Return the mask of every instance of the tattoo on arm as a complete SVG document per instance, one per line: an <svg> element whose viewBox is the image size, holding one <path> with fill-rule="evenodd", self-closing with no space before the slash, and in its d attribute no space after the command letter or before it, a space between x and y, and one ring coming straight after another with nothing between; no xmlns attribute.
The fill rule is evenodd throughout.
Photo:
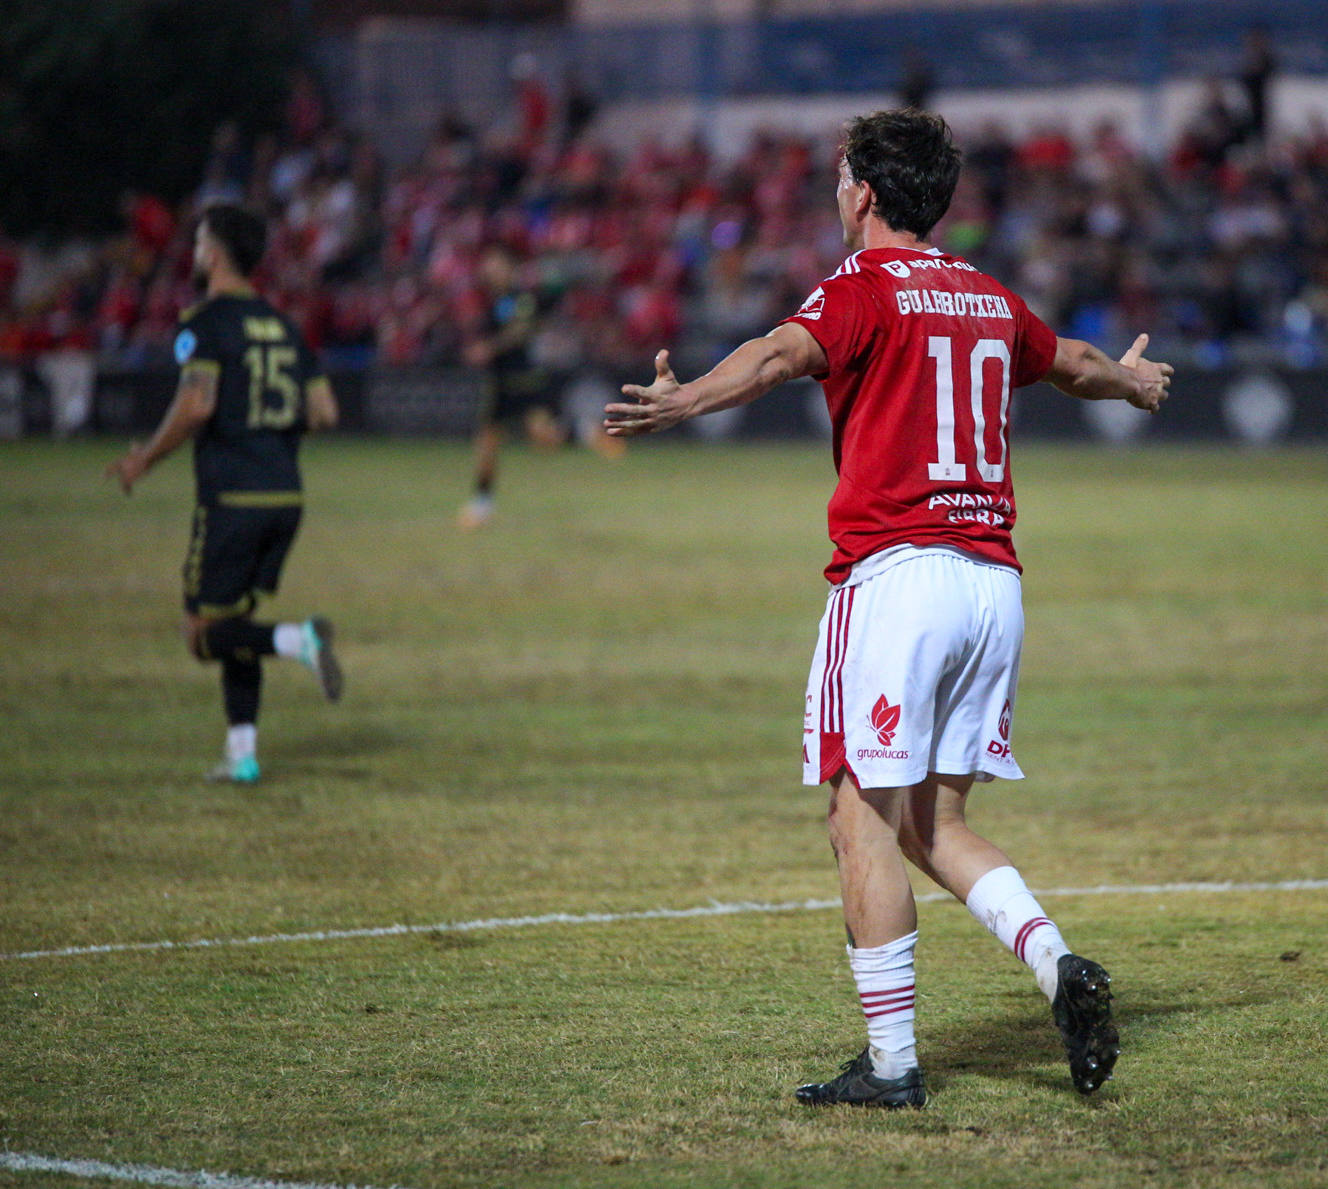
<svg viewBox="0 0 1328 1189"><path fill-rule="evenodd" d="M218 375L215 369L209 368L188 366L182 370L177 387L177 399L201 411L205 411L210 414L215 405L218 382Z"/></svg>

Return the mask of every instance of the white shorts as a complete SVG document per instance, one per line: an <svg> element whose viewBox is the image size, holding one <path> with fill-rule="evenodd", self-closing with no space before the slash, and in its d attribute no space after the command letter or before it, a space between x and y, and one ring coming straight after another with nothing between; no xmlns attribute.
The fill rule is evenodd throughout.
<svg viewBox="0 0 1328 1189"><path fill-rule="evenodd" d="M807 687L803 736L804 784L820 784L845 768L860 788L906 787L924 779L927 773L1020 779L1023 775L1011 751L1012 722L1023 632L1020 580L1016 571L947 548L901 546L866 559L829 596Z"/></svg>

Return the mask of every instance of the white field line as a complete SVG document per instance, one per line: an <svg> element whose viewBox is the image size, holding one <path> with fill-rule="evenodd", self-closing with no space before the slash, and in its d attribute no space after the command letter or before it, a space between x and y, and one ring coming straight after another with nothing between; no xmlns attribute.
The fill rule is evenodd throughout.
<svg viewBox="0 0 1328 1189"><path fill-rule="evenodd" d="M809 899L797 901L712 903L695 907L575 914L563 913L413 925L397 924L385 926L179 941L166 940L79 946L0 954L0 961L10 961L132 952L167 951L380 938L422 934L451 933L558 925L606 924L632 921L699 918L746 914L768 914L822 910L839 907L839 899ZM1093 887L1033 889L1034 896L1046 898L1084 896L1183 894L1187 893L1298 892L1328 890L1328 878L1271 882L1185 882L1139 885L1098 885ZM931 892L915 896L920 904L952 899L946 892Z"/></svg>
<svg viewBox="0 0 1328 1189"><path fill-rule="evenodd" d="M588 924L657 919L679 919L744 914L824 910L838 906L838 900L810 899L777 903L751 902L717 903L685 909L659 909L612 913L566 914L484 919L428 925L395 925L385 927L267 935L241 938L129 943L0 954L0 961L136 951L175 950L380 937L439 932L460 932L557 924ZM167 1169L154 1166L52 1158L33 1153L0 1151L0 1168L18 1172L57 1173L89 1179L103 1179L183 1189L369 1189L373 1187L309 1182L290 1182L220 1173ZM1143 885L1110 885L1034 890L1037 897L1052 897L1289 891L1294 892L1328 890L1328 879L1269 882L1189 882ZM944 892L917 895L918 902L937 902L950 898Z"/></svg>
<svg viewBox="0 0 1328 1189"><path fill-rule="evenodd" d="M113 1164L90 1160L55 1159L31 1153L0 1151L0 1168L21 1172L58 1173L82 1178L112 1180L185 1189L372 1189L364 1186L275 1181L268 1179L202 1171L183 1171L136 1164Z"/></svg>

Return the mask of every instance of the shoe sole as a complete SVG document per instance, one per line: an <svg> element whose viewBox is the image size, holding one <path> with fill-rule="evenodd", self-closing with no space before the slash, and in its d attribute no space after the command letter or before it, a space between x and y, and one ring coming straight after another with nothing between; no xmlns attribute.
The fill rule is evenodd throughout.
<svg viewBox="0 0 1328 1189"><path fill-rule="evenodd" d="M802 1095L801 1089L794 1094L800 1102L807 1106L822 1107L841 1105L865 1108L893 1110L912 1109L922 1109L926 1102L925 1090L909 1091L906 1097L898 1099L887 1097L865 1099L843 1098L836 1097L818 1098L810 1094Z"/></svg>
<svg viewBox="0 0 1328 1189"><path fill-rule="evenodd" d="M1082 1094L1090 1094L1111 1078L1120 1050L1118 1033L1111 1016L1110 976L1100 964L1068 954L1062 961L1057 995L1053 1007L1054 1017L1063 1039L1075 1088Z"/></svg>
<svg viewBox="0 0 1328 1189"><path fill-rule="evenodd" d="M335 629L329 620L320 617L312 619L311 623L320 645L318 652L316 673L325 696L331 702L337 702L342 694L343 684L343 672L331 648Z"/></svg>
<svg viewBox="0 0 1328 1189"><path fill-rule="evenodd" d="M204 775L204 779L211 783L225 783L248 786L256 785L260 780L261 774L257 772L251 775L238 775L227 766L223 765L207 771Z"/></svg>

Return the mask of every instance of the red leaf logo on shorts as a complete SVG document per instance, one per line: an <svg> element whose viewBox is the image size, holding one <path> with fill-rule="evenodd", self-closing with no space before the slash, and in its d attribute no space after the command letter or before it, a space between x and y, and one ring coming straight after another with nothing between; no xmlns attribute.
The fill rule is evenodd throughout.
<svg viewBox="0 0 1328 1189"><path fill-rule="evenodd" d="M882 746L887 747L891 744L901 716L901 706L897 705L892 706L883 694L874 706L871 715L871 724L875 731Z"/></svg>

